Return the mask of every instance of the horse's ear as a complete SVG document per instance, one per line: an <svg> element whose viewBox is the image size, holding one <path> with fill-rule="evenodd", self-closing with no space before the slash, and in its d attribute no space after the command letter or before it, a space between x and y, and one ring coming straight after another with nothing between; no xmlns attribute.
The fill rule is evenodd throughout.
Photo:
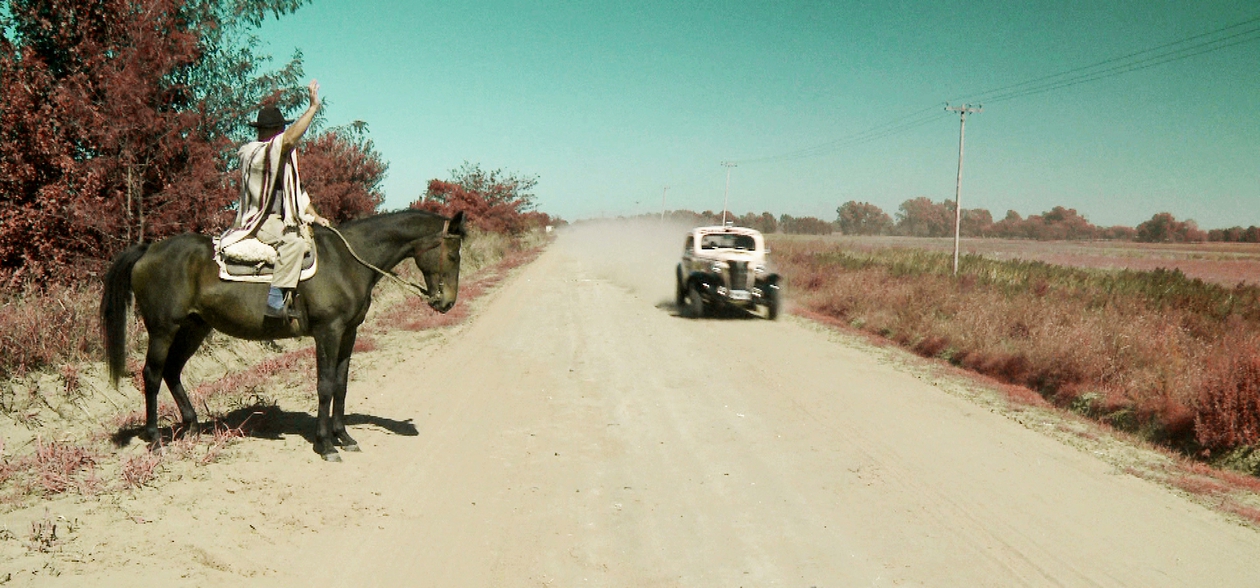
<svg viewBox="0 0 1260 588"><path fill-rule="evenodd" d="M454 215L451 219L448 226L448 232L451 234L461 235L461 236L465 235L464 226L464 222L465 218L464 211L461 210Z"/></svg>

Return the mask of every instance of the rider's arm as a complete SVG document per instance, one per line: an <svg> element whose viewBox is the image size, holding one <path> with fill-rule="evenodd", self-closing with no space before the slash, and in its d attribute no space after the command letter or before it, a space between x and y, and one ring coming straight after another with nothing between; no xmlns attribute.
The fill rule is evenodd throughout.
<svg viewBox="0 0 1260 588"><path fill-rule="evenodd" d="M326 227L330 225L330 221L326 218L319 215L316 211L312 204L308 202L304 211L307 216L313 218L312 222Z"/></svg>
<svg viewBox="0 0 1260 588"><path fill-rule="evenodd" d="M282 145L283 149L286 153L294 148L299 140L306 131L318 110L320 106L318 95L319 86L317 80L312 80L308 86L310 102L307 110L291 125L283 132Z"/></svg>

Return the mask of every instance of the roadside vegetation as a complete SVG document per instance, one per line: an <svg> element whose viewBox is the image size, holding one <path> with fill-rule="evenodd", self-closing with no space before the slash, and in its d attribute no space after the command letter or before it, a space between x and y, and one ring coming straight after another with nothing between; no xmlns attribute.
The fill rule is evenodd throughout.
<svg viewBox="0 0 1260 588"><path fill-rule="evenodd" d="M133 381L114 391L101 373L102 342L97 318L103 270L114 255L132 245L187 232L217 235L231 222L240 188L235 149L254 134L247 125L261 106L274 105L290 113L304 101L307 80L300 51L271 70L257 34L266 19L287 17L307 5L308 0L70 0L63 2L14 2L0 8L0 504L75 491L86 494L145 485L173 461L204 463L215 460L233 440L267 426L269 393L287 377L306 390L314 357L308 341L244 342L212 335L190 364L184 377L206 426L201 435L175 436L160 454L141 450L134 441L142 398L135 389L146 339L140 321L131 321L128 369ZM502 279L507 270L531 259L547 241L541 228L557 221L534 209L536 178L466 163L445 179L434 179L412 206L449 215L459 209L468 215L473 231L464 244L460 303L446 316L409 302L396 287L379 286L371 319L362 329L356 350L368 352L397 329L425 329L453 324L465 318L470 301ZM322 110L298 150L304 185L320 213L337 224L381 211L387 165L362 121L330 127ZM175 421L173 407L163 402L160 412L167 428ZM406 309L407 322L389 314L392 306Z"/></svg>
<svg viewBox="0 0 1260 588"><path fill-rule="evenodd" d="M893 342L908 349L1037 393L1038 398L1192 457L1258 474L1260 462L1254 451L1260 441L1260 289L1253 285L1223 286L1189 278L1178 270L1114 271L1067 267L1037 261L997 260L968 254L961 259L958 277L953 276L951 253L912 248L854 248L820 239L772 238L775 262L788 281L792 300L801 314L847 325Z"/></svg>
<svg viewBox="0 0 1260 588"><path fill-rule="evenodd" d="M313 345L308 338L278 342L246 342L215 334L191 361L184 379L203 425L202 434L170 437L161 452L147 452L137 437L144 423L140 376L146 339L140 320L133 320L128 375L117 392L109 388L100 361L100 341L96 323L99 287L24 294L9 301L0 317L0 332L5 333L0 358L8 373L0 384L0 508L15 508L37 499L72 493L88 496L148 486L168 468L204 465L219 460L234 441L255 434L274 436L277 423L276 392L294 388L313 402L314 364ZM433 311L422 301L385 281L377 288L372 314L360 330L355 356L374 350L394 333L447 327L464 322L476 300L501 282L511 270L533 260L550 240L541 229L510 235L474 230L463 246L459 303L445 315ZM181 420L164 389L159 407L160 426L168 430ZM36 310L56 312L56 321L31 319ZM416 279L419 273L406 263L398 269Z"/></svg>

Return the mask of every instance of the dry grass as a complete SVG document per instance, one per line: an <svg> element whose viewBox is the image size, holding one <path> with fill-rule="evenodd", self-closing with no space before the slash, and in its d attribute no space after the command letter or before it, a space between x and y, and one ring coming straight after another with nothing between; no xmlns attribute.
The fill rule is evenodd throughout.
<svg viewBox="0 0 1260 588"><path fill-rule="evenodd" d="M851 247L852 243L839 240L780 238L773 242L776 260L800 309L888 339L912 350L1035 392L1047 401L1188 454L1217 457L1260 442L1260 371L1260 287L1239 285L1229 288L1189 278L1178 271L1107 271L1070 268L1039 262L996 260L979 256L964 256L958 278L951 275L951 256L947 253L896 247Z"/></svg>
<svg viewBox="0 0 1260 588"><path fill-rule="evenodd" d="M1092 269L1150 271L1160 268L1181 270L1188 277L1226 286L1233 286L1239 283L1260 284L1260 243L1223 243L1217 242L1162 244L1121 241L1034 241L1033 240L986 239L962 239L961 248L963 253L1001 261L1021 260ZM846 249L866 252L894 248L952 252L953 239L901 237L865 237L836 235L824 239L828 242L842 246Z"/></svg>
<svg viewBox="0 0 1260 588"><path fill-rule="evenodd" d="M455 325L467 320L469 313L467 302L478 298L501 282L511 270L535 259L542 251L548 241L536 232L523 239L512 239L496 234L476 234L471 240L470 246L461 253L461 274L468 277L460 279L459 299L462 301L445 314L434 312L422 299L410 297L392 306L389 310L374 318L373 325L387 324L406 330L416 331Z"/></svg>
<svg viewBox="0 0 1260 588"><path fill-rule="evenodd" d="M98 284L74 287L51 284L41 291L29 289L21 292L0 293L0 381L38 370L96 358L101 355L103 349L97 321L97 309L100 299L100 289ZM133 340L137 330L134 325L130 334Z"/></svg>
<svg viewBox="0 0 1260 588"><path fill-rule="evenodd" d="M7 337L0 342L0 352L17 353L0 357L4 381L24 372L30 378L43 370L57 379L59 399L47 398L48 390L29 389L27 402L18 407L3 390L15 386L10 380L0 391L0 416L25 428L48 432L23 446L7 446L0 434L0 503L12 508L35 499L70 493L85 495L136 489L154 483L173 460L203 465L222 459L231 444L263 427L270 403L265 394L282 377L314 381L314 349L310 346L286 350L278 347L247 367L190 386L189 396L202 417L202 434L185 434L179 430L180 416L169 399L159 404L159 425L165 429L160 451L134 451L124 448L143 426L142 397L123 407L104 407L107 415L83 421L84 414L59 408L102 399L89 396L94 384L84 368L101 353L96 313L100 289L51 289L43 293L29 292L8 298L0 314L0 327L24 329L24 335ZM476 234L464 243L459 305L443 316L415 297L378 296L375 312L356 342L356 352L369 352L378 346L373 335L397 328L422 329L452 325L467 318L469 303L499 283L511 269L534 259L549 240L539 233L512 239L492 234ZM136 390L142 389L141 360L145 339L140 321L133 321L128 379ZM227 341L207 344L205 348L227 346ZM52 524L40 532L52 536ZM396 321L400 313L408 316L408 321ZM37 320L42 315L52 320Z"/></svg>

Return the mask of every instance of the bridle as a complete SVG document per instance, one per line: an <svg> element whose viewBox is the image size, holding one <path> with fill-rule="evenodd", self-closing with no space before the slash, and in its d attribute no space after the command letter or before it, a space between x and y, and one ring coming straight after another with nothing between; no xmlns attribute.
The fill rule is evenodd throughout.
<svg viewBox="0 0 1260 588"><path fill-rule="evenodd" d="M444 278L449 250L449 242L454 239L462 239L462 235L449 233L450 220L445 220L442 231L437 244L421 249L414 250L413 256L417 257L435 248L440 248L438 270L437 268L438 281L435 293L424 286L402 278L392 272L379 268L360 257L344 236L335 228L330 226L326 227L339 237L352 255L358 262L367 267L431 302L436 299L439 293L444 291L445 283Z"/></svg>
<svg viewBox="0 0 1260 588"><path fill-rule="evenodd" d="M445 287L445 277L450 241L456 239L462 239L462 235L454 235L449 232L449 228L450 220L445 220L437 247L439 248L439 259L437 271L438 280L436 290L438 292L443 292ZM432 246L424 249L417 249L414 253L415 258L435 248ZM437 294L433 294L430 299L436 298Z"/></svg>

